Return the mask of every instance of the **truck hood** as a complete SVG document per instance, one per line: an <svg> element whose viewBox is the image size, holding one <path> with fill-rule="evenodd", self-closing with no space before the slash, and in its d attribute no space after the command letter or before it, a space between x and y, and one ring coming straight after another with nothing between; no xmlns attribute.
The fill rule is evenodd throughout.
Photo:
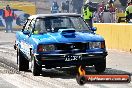
<svg viewBox="0 0 132 88"><path fill-rule="evenodd" d="M104 38L99 35L93 33L87 32L88 33L77 32L70 34L66 35L62 35L62 33L57 33L59 32L55 33L48 33L40 35L32 35L32 37L35 42L39 44L46 44L61 43L65 43L80 42L97 42L104 41Z"/></svg>

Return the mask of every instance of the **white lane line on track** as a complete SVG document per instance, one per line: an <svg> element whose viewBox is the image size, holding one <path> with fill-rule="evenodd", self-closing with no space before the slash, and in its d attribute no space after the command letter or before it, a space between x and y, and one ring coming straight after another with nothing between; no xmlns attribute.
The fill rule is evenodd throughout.
<svg viewBox="0 0 132 88"><path fill-rule="evenodd" d="M1 75L1 79L2 78L8 82L20 88L51 88L55 88L54 84L53 87L52 87L48 84L43 85L36 80L35 81L22 76L17 74L12 74L14 75L10 74L5 74L7 75ZM58 88L57 86L56 88ZM61 86L61 88L62 88L62 87Z"/></svg>
<svg viewBox="0 0 132 88"><path fill-rule="evenodd" d="M14 49L12 44L12 46L2 46L1 44L0 48L4 49L2 48L12 50Z"/></svg>
<svg viewBox="0 0 132 88"><path fill-rule="evenodd" d="M50 82L43 80L45 82L54 86L58 88L65 88L59 85L55 85L57 84L52 83L49 81Z"/></svg>
<svg viewBox="0 0 132 88"><path fill-rule="evenodd" d="M41 85L44 83L40 83L40 86L39 83L39 79L37 77L33 77L36 79L34 80L31 79L27 80L29 78L25 77L21 76L22 75L15 74L11 75L13 74L7 74L2 76L0 75L4 80L5 80L10 83L19 87L20 88L38 88L36 87L41 88L48 88L52 86L54 86L52 88L60 88L64 88L66 87L62 87L60 83L60 85L56 85L55 83L51 83L50 81L46 80L41 80L47 85Z"/></svg>
<svg viewBox="0 0 132 88"><path fill-rule="evenodd" d="M87 83L83 85L82 86L77 83L76 79L66 79L64 80L60 78L56 78L54 79L62 82L63 80L63 82L73 84L75 86L79 86L76 88L100 88L96 86L97 85L91 84L87 84ZM73 88L74 88L74 87L73 86Z"/></svg>
<svg viewBox="0 0 132 88"><path fill-rule="evenodd" d="M51 86L52 84L53 88L66 88L60 85L62 84L57 85L56 83L52 83L52 79L48 77L43 77L39 76L37 77L33 76L30 74L29 73L29 77L34 78L36 79L34 80L38 80L42 82L42 83L46 83ZM46 81L46 79L47 79L47 80ZM54 80L53 79L53 81L54 81Z"/></svg>
<svg viewBox="0 0 132 88"><path fill-rule="evenodd" d="M91 88L100 88L98 87L93 84L86 84L88 83L84 84L84 87Z"/></svg>
<svg viewBox="0 0 132 88"><path fill-rule="evenodd" d="M4 50L0 50L0 52L7 53L9 51Z"/></svg>
<svg viewBox="0 0 132 88"><path fill-rule="evenodd" d="M19 80L15 77L17 76L9 75L2 75L1 78L10 83L20 88L30 88L32 87L28 85L24 83L23 83Z"/></svg>

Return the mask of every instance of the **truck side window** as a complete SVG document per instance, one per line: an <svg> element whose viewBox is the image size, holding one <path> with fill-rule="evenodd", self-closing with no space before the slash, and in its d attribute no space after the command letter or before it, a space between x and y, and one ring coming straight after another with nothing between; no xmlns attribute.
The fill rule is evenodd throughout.
<svg viewBox="0 0 132 88"><path fill-rule="evenodd" d="M47 32L45 30L45 22L41 19L37 19L35 25L35 27L33 33L35 34L39 34Z"/></svg>

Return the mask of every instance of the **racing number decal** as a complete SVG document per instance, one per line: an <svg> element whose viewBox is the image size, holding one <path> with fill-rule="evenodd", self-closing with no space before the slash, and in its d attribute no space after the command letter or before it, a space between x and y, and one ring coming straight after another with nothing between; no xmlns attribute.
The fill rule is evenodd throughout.
<svg viewBox="0 0 132 88"><path fill-rule="evenodd" d="M82 57L79 55L71 55L73 56L69 55L67 56L65 56L65 61L73 61L82 60Z"/></svg>
<svg viewBox="0 0 132 88"><path fill-rule="evenodd" d="M31 45L26 44L25 42L21 41L21 49L25 51L23 52L30 52L30 48L29 50L30 46Z"/></svg>

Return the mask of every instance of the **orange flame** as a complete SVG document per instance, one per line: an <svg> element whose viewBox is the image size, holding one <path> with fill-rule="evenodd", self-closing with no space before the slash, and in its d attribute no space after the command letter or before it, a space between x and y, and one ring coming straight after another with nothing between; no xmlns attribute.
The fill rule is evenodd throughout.
<svg viewBox="0 0 132 88"><path fill-rule="evenodd" d="M85 71L82 67L83 66L79 66L78 71L79 71L79 75L82 76L84 76L86 72Z"/></svg>

